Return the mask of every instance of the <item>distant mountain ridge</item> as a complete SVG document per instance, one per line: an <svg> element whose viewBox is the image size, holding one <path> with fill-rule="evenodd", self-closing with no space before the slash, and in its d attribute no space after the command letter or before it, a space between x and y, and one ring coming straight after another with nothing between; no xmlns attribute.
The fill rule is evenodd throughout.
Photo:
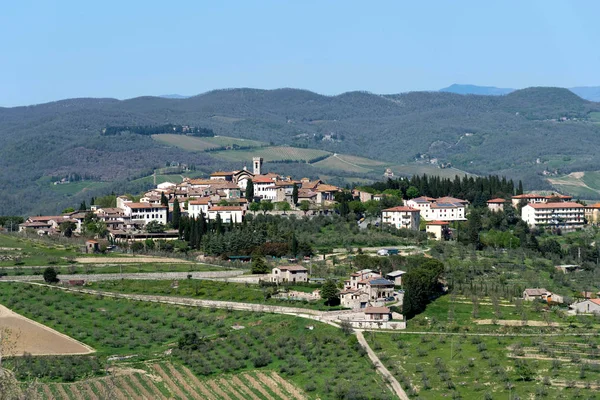
<svg viewBox="0 0 600 400"><path fill-rule="evenodd" d="M465 95L469 94L480 95L492 95L490 96L506 95L518 89L506 88L500 88L492 86L481 86L469 84L454 84L439 90L441 92L447 92ZM583 99L596 102L600 102L600 87L574 87L568 89Z"/></svg>
<svg viewBox="0 0 600 400"><path fill-rule="evenodd" d="M70 99L27 107L0 108L0 214L57 212L82 200L110 192L138 192L147 188L148 181L139 183L137 178L149 176L154 168L163 167L170 162L192 164L204 173L243 166L214 158L211 153L191 151L166 145L147 136L125 133L115 136L102 136L102 129L108 126L160 126L174 124L212 129L216 135L254 140L275 145L290 145L370 158L394 165L420 163L431 165L448 165L478 175L497 174L522 180L531 188L545 188L547 174L600 170L600 104L586 101L567 89L555 88L531 88L515 91L503 96L467 96L445 92L415 92L387 95L356 91L333 96L326 96L300 89L266 90L242 88L213 91L184 99L175 99L147 96L125 100L107 99ZM70 198L49 183L70 174L76 174L98 183ZM321 173L304 164L294 164L292 174L313 177ZM383 171L363 178L382 179Z"/></svg>

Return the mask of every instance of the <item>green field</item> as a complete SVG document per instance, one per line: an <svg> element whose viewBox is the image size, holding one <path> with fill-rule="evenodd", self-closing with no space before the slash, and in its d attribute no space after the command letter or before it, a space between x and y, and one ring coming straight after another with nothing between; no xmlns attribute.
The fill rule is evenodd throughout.
<svg viewBox="0 0 600 400"><path fill-rule="evenodd" d="M593 122L600 123L600 112L592 112L588 114L589 117Z"/></svg>
<svg viewBox="0 0 600 400"><path fill-rule="evenodd" d="M179 147L191 151L204 151L208 149L219 148L219 147L236 145L245 147L249 146L256 147L264 146L264 143L256 141L223 136L207 137L196 137L183 135L167 134L159 134L157 135L152 135L153 139L168 145Z"/></svg>
<svg viewBox="0 0 600 400"><path fill-rule="evenodd" d="M49 183L51 190L57 193L62 194L66 196L71 196L87 190L92 189L100 188L106 186L109 182L91 181L78 181L64 184L60 184L54 185L53 183Z"/></svg>
<svg viewBox="0 0 600 400"><path fill-rule="evenodd" d="M452 168L439 168L433 165L425 164L420 164L415 163L411 164L390 166L392 172L397 175L406 175L410 176L428 174L426 175L439 176L445 178L453 178L457 175L461 177L467 175L471 175L463 171L458 169Z"/></svg>
<svg viewBox="0 0 600 400"><path fill-rule="evenodd" d="M212 156L225 160L235 162L243 161L248 162L254 157L262 157L265 162L287 160L302 161L306 161L329 154L328 152L315 149L309 149L284 146L277 146L273 147L267 147L248 150L230 150L214 152L211 153Z"/></svg>
<svg viewBox="0 0 600 400"><path fill-rule="evenodd" d="M314 302L276 299L271 297L274 288L267 287L263 288L254 284L199 280L192 279L179 282L179 286L175 289L171 287L172 281L148 280L127 280L92 282L90 288L111 292L176 296L205 299L251 303L269 305L289 306L322 310L333 310L341 308L325 306L323 300ZM315 290L311 286L310 291Z"/></svg>
<svg viewBox="0 0 600 400"><path fill-rule="evenodd" d="M16 369L17 377L26 380L29 372L42 382L68 382L104 374L104 366L145 369L148 363L170 363L187 366L200 379L219 377L225 374L258 371L275 371L304 390L310 399L392 399L391 394L375 371L354 337L344 335L341 330L325 324L285 315L177 306L70 293L26 284L0 283L0 303L21 314L81 341L98 351L91 356L54 357L50 360L39 357L30 357L16 364L9 361L3 366ZM107 361L107 356L132 356L126 360ZM353 385L359 375L361 386ZM47 362L52 362L52 368L44 368ZM309 324L315 329L306 329Z"/></svg>
<svg viewBox="0 0 600 400"><path fill-rule="evenodd" d="M368 173L380 168L382 175L386 164L382 162L361 157L339 154L335 154L325 159L313 164L314 167L319 168L339 170L361 173Z"/></svg>
<svg viewBox="0 0 600 400"><path fill-rule="evenodd" d="M562 193L569 194L577 198L586 199L596 199L600 198L600 171L590 171L588 172L575 172L565 176L548 178L548 182L555 188Z"/></svg>

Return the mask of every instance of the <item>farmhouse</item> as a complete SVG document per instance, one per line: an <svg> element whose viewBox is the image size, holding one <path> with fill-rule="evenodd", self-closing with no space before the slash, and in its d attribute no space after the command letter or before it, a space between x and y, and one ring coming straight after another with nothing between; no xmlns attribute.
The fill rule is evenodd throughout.
<svg viewBox="0 0 600 400"><path fill-rule="evenodd" d="M288 282L308 282L308 271L305 267L298 265L291 265L287 266L279 266L272 269L272 272L269 277L269 281L277 283Z"/></svg>
<svg viewBox="0 0 600 400"><path fill-rule="evenodd" d="M443 240L449 236L449 222L445 221L431 221L426 223L426 232L428 236L432 236L436 240Z"/></svg>
<svg viewBox="0 0 600 400"><path fill-rule="evenodd" d="M523 293L523 299L527 301L540 300L545 299L550 292L543 288L528 288L530 289L525 289Z"/></svg>
<svg viewBox="0 0 600 400"><path fill-rule="evenodd" d="M432 198L424 196L405 201L405 205L419 210L421 218L427 220L446 221L465 220L466 211L465 210L469 203L468 201L447 196L439 198Z"/></svg>
<svg viewBox="0 0 600 400"><path fill-rule="evenodd" d="M574 303L568 307L578 313L583 313L600 314L600 299L587 299L582 301Z"/></svg>
<svg viewBox="0 0 600 400"><path fill-rule="evenodd" d="M365 318L366 320L375 321L389 321L391 318L391 313L389 307L368 307L364 309Z"/></svg>

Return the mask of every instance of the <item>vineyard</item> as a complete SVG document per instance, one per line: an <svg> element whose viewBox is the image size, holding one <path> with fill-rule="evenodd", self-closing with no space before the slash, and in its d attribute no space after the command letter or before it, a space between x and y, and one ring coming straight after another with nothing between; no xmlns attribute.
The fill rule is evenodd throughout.
<svg viewBox="0 0 600 400"><path fill-rule="evenodd" d="M356 156L344 155L336 154L314 164L314 166L319 168L341 170L360 173L367 173L379 169L383 174L385 163L378 161Z"/></svg>
<svg viewBox="0 0 600 400"><path fill-rule="evenodd" d="M258 147L265 144L257 141L221 136L206 138L202 138L190 136L169 134L159 134L157 135L152 135L153 139L171 146L182 148L191 151L204 151L217 148L236 145L242 147Z"/></svg>
<svg viewBox="0 0 600 400"><path fill-rule="evenodd" d="M276 400L280 399L303 400L307 398L301 390L274 372L266 371L252 371L234 375L224 375L211 379L199 379L195 376L185 366L164 362L144 365L145 369L132 369L114 370L110 377L91 379L69 384L59 383L40 384L37 390L40 399L77 400L128 399L179 399L210 400L231 399Z"/></svg>
<svg viewBox="0 0 600 400"><path fill-rule="evenodd" d="M230 150L214 152L212 155L218 158L229 161L236 162L238 161L247 162L254 157L262 157L265 162L282 161L286 160L293 161L306 161L325 156L330 153L325 151L314 149L300 148L285 146L277 146L273 147L268 147L246 150Z"/></svg>

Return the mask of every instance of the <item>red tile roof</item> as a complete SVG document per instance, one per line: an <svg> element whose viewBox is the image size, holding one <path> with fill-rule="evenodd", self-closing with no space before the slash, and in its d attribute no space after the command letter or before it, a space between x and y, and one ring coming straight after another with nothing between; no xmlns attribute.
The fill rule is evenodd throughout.
<svg viewBox="0 0 600 400"><path fill-rule="evenodd" d="M132 202L126 202L128 203L124 203L124 205L132 209L137 209L156 208L166 208L168 207L161 204L140 203Z"/></svg>
<svg viewBox="0 0 600 400"><path fill-rule="evenodd" d="M533 204L531 203L527 205L530 206L535 209L547 209L570 208L583 208L584 206L578 203L572 202L554 202L550 203L539 203Z"/></svg>
<svg viewBox="0 0 600 400"><path fill-rule="evenodd" d="M216 206L209 208L209 211L243 211L243 207L237 206Z"/></svg>
<svg viewBox="0 0 600 400"><path fill-rule="evenodd" d="M504 199L500 198L496 198L494 199L488 200L487 203L504 203L507 201Z"/></svg>
<svg viewBox="0 0 600 400"><path fill-rule="evenodd" d="M190 205L206 205L210 203L211 201L210 197L204 197L194 200L190 201L189 204Z"/></svg>
<svg viewBox="0 0 600 400"><path fill-rule="evenodd" d="M251 180L255 183L274 183L274 181L273 179L266 176L258 176L256 177L255 177Z"/></svg>
<svg viewBox="0 0 600 400"><path fill-rule="evenodd" d="M425 225L449 225L449 222L445 221L430 221L425 223L427 224Z"/></svg>
<svg viewBox="0 0 600 400"><path fill-rule="evenodd" d="M388 314L390 313L390 309L387 307L368 307L364 309L364 313L367 314Z"/></svg>

